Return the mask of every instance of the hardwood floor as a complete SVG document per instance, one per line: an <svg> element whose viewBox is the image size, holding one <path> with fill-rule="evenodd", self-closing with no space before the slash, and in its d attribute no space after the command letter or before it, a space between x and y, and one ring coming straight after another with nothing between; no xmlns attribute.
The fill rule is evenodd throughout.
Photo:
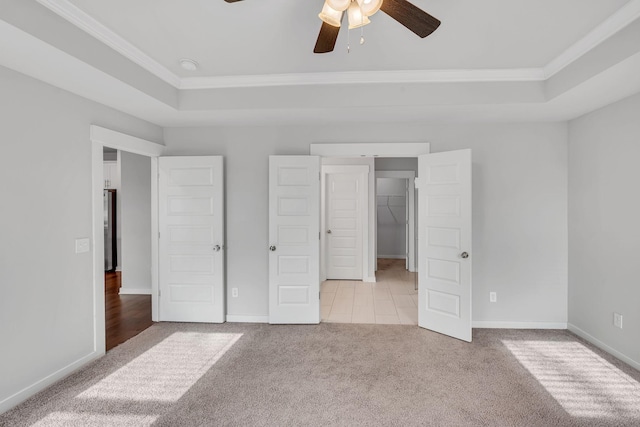
<svg viewBox="0 0 640 427"><path fill-rule="evenodd" d="M154 323L151 320L151 295L119 295L119 291L121 283L121 272L105 272L105 312L106 334L106 349L107 351L126 341L149 327Z"/></svg>

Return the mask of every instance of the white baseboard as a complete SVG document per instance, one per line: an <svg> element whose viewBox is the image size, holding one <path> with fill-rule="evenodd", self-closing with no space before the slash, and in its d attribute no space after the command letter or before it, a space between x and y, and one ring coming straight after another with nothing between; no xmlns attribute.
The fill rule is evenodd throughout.
<svg viewBox="0 0 640 427"><path fill-rule="evenodd" d="M119 266L117 266L115 270L117 272L122 272L122 268Z"/></svg>
<svg viewBox="0 0 640 427"><path fill-rule="evenodd" d="M499 321L472 321L472 328L483 328L506 329L567 329L567 322L521 322Z"/></svg>
<svg viewBox="0 0 640 427"><path fill-rule="evenodd" d="M36 382L1 401L0 402L0 414L1 414L16 406L29 398L60 380L66 377L87 364L103 355L103 354L97 352L93 352L85 356Z"/></svg>
<svg viewBox="0 0 640 427"><path fill-rule="evenodd" d="M640 370L640 362L636 361L599 340L583 330L578 327L574 325L569 323L568 326L568 330L573 333L584 339L597 347L607 352L638 370Z"/></svg>
<svg viewBox="0 0 640 427"><path fill-rule="evenodd" d="M406 257L404 254L400 255L380 255L380 254L376 256L379 260L380 258L389 259L405 259Z"/></svg>
<svg viewBox="0 0 640 427"><path fill-rule="evenodd" d="M152 290L147 288L129 288L121 287L118 294L123 295L133 294L140 295L150 295L152 294Z"/></svg>
<svg viewBox="0 0 640 427"><path fill-rule="evenodd" d="M269 316L262 316L240 315L226 315L226 322L245 323L269 323Z"/></svg>
<svg viewBox="0 0 640 427"><path fill-rule="evenodd" d="M375 283L376 281L376 277L374 276L372 277L365 277L363 278L363 282L371 283Z"/></svg>

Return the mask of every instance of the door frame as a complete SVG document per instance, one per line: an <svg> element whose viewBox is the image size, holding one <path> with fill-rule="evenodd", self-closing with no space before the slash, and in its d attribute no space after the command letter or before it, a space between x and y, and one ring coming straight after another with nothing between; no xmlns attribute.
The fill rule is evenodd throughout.
<svg viewBox="0 0 640 427"><path fill-rule="evenodd" d="M362 282L370 282L374 281L369 276L369 207L369 182L368 177L371 172L368 165L321 165L321 186L320 190L321 194L320 213L320 276L322 281L326 280L326 263L328 258L326 253L328 249L326 242L326 237L327 199L326 195L327 187L326 185L327 175L337 173L342 173L357 174L361 175L363 183L363 190L360 197L361 209L362 246L361 250L362 260Z"/></svg>
<svg viewBox="0 0 640 427"><path fill-rule="evenodd" d="M92 232L93 254L93 291L94 351L100 354L105 354L106 350L105 345L105 302L104 293L105 289L104 270L104 235L103 226L104 222L103 189L104 185L103 158L103 150L105 146L148 157L151 161L151 223L152 231L151 235L152 295L152 320L157 322L158 310L158 213L156 208L158 200L158 158L163 152L165 147L159 144L95 125L90 125L92 184Z"/></svg>
<svg viewBox="0 0 640 427"><path fill-rule="evenodd" d="M382 178L407 179L408 185L408 197L407 204L409 228L406 238L408 242L408 271L413 272L417 271L415 263L416 234L415 233L416 228L415 219L415 183L416 171L411 171L392 170L388 171L375 171L375 178ZM376 197L377 195L377 180L376 182Z"/></svg>

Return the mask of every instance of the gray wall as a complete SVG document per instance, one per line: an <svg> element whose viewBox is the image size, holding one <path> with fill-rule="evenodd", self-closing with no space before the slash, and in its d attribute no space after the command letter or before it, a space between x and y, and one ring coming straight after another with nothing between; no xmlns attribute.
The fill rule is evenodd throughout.
<svg viewBox="0 0 640 427"><path fill-rule="evenodd" d="M120 197L122 241L121 246L122 285L121 293L151 293L151 158L126 152L120 150L121 164L121 193Z"/></svg>
<svg viewBox="0 0 640 427"><path fill-rule="evenodd" d="M429 141L433 152L469 148L473 149L473 220L474 234L473 251L473 320L478 321L567 323L567 125L560 123L543 124L382 124L325 126L180 128L164 129L168 155L223 155L226 163L227 287L239 287L239 298L228 298L228 315L268 316L268 154L308 154L311 142L358 142ZM489 291L498 292L498 303L489 303Z"/></svg>
<svg viewBox="0 0 640 427"><path fill-rule="evenodd" d="M12 402L9 397L92 354L94 350L93 317L92 253L75 254L74 242L76 238L90 237L92 232L91 197L91 145L89 137L89 124L96 124L151 140L161 141L162 133L158 127L81 98L4 68L0 66L0 136L3 152L0 158L0 198L2 202L0 228L0 264L2 296L0 300L0 361L0 411Z"/></svg>
<svg viewBox="0 0 640 427"><path fill-rule="evenodd" d="M636 367L640 366L640 265L638 258L640 254L640 168L637 163L640 158L640 93L570 122L569 155L569 322L577 331L633 360ZM623 314L623 329L614 328L613 323L613 312Z"/></svg>

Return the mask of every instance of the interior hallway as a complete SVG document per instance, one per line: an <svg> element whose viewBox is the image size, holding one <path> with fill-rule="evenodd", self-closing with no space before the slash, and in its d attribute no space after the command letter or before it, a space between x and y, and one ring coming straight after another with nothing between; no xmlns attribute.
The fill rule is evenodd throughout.
<svg viewBox="0 0 640 427"><path fill-rule="evenodd" d="M417 325L418 317L417 305L418 301L418 294L415 283L417 273L410 273L405 268L405 261L401 259L378 259L378 269L376 273L377 283L367 283L360 281L327 280L321 284L321 318L323 322L344 323L364 323Z"/></svg>
<svg viewBox="0 0 640 427"><path fill-rule="evenodd" d="M138 334L152 325L151 314L151 295L120 295L119 292L121 285L121 272L105 272L105 315L106 337L106 352Z"/></svg>

